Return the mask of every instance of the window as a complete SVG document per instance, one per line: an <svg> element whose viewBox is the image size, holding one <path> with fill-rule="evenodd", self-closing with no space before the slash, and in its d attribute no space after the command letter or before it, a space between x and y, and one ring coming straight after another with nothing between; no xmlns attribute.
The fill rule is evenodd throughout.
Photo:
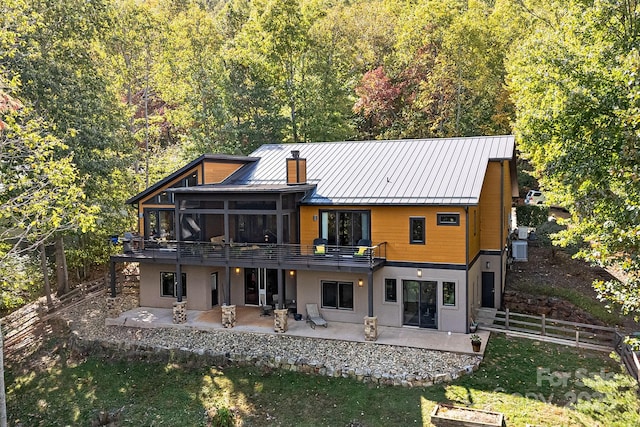
<svg viewBox="0 0 640 427"><path fill-rule="evenodd" d="M457 213L438 213L437 216L437 224L440 225L458 226L460 223L459 214Z"/></svg>
<svg viewBox="0 0 640 427"><path fill-rule="evenodd" d="M326 308L353 310L353 282L348 282L322 281L322 307Z"/></svg>
<svg viewBox="0 0 640 427"><path fill-rule="evenodd" d="M166 297L175 297L177 292L177 288L176 273L172 272L161 272L161 296ZM182 281L182 296L185 297L187 296L187 288L186 273L181 273Z"/></svg>
<svg viewBox="0 0 640 427"><path fill-rule="evenodd" d="M384 301L387 302L397 302L397 284L396 279L385 279L385 297Z"/></svg>
<svg viewBox="0 0 640 427"><path fill-rule="evenodd" d="M410 244L425 244L425 217L420 217L418 218L410 218Z"/></svg>
<svg viewBox="0 0 640 427"><path fill-rule="evenodd" d="M146 224L145 235L147 239L158 239L175 240L174 223L175 211L172 209L145 209Z"/></svg>
<svg viewBox="0 0 640 427"><path fill-rule="evenodd" d="M455 290L456 282L451 282L443 281L443 305L448 306L454 306L456 302L455 299Z"/></svg>
<svg viewBox="0 0 640 427"><path fill-rule="evenodd" d="M328 245L351 246L356 246L359 240L364 239L370 240L370 211L321 211L320 236L328 241Z"/></svg>

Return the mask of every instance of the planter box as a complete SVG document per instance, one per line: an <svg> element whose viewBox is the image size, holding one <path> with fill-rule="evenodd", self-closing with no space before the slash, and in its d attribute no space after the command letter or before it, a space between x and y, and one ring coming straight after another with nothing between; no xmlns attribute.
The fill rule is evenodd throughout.
<svg viewBox="0 0 640 427"><path fill-rule="evenodd" d="M431 415L431 423L437 427L479 427L494 426L501 427L506 426L503 413L500 413L443 404L437 404Z"/></svg>

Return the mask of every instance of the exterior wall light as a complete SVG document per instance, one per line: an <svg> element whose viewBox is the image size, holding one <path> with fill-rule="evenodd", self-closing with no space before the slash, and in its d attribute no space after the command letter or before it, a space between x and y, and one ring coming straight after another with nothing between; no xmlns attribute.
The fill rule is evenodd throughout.
<svg viewBox="0 0 640 427"><path fill-rule="evenodd" d="M358 280L358 287L363 287L363 280L364 279L360 278Z"/></svg>
<svg viewBox="0 0 640 427"><path fill-rule="evenodd" d="M417 277L421 278L422 276L422 269L417 269Z"/></svg>
<svg viewBox="0 0 640 427"><path fill-rule="evenodd" d="M240 274L240 268L238 267L235 268L235 273L238 274Z"/></svg>
<svg viewBox="0 0 640 427"><path fill-rule="evenodd" d="M295 271L294 270L290 270L289 274L292 278L295 274Z"/></svg>

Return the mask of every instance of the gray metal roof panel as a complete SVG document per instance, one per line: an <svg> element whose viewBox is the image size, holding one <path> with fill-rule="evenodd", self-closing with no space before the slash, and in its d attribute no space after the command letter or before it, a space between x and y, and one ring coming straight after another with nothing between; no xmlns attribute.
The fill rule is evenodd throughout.
<svg viewBox="0 0 640 427"><path fill-rule="evenodd" d="M478 203L488 162L492 160L509 160L513 158L515 145L514 136L490 136L484 137L449 138L412 140L279 144L264 145L250 155L261 159L234 175L225 183L238 185L259 184L283 184L286 180L285 159L291 157L291 150L299 150L301 157L307 159L307 176L309 184L316 184L317 188L304 201L310 204L431 204L466 205Z"/></svg>

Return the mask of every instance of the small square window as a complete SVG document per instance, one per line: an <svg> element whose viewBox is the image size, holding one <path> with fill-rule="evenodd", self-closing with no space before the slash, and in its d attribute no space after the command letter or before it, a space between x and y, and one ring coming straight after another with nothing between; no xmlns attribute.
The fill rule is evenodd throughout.
<svg viewBox="0 0 640 427"><path fill-rule="evenodd" d="M449 282L445 281L443 284L443 305L448 306L455 306L456 302L455 301L455 292L456 282Z"/></svg>
<svg viewBox="0 0 640 427"><path fill-rule="evenodd" d="M410 244L425 244L425 217L414 218L410 218Z"/></svg>
<svg viewBox="0 0 640 427"><path fill-rule="evenodd" d="M440 225L458 226L460 223L460 217L458 213L438 213L437 216L437 224Z"/></svg>
<svg viewBox="0 0 640 427"><path fill-rule="evenodd" d="M397 302L397 283L396 279L385 279L385 302Z"/></svg>

